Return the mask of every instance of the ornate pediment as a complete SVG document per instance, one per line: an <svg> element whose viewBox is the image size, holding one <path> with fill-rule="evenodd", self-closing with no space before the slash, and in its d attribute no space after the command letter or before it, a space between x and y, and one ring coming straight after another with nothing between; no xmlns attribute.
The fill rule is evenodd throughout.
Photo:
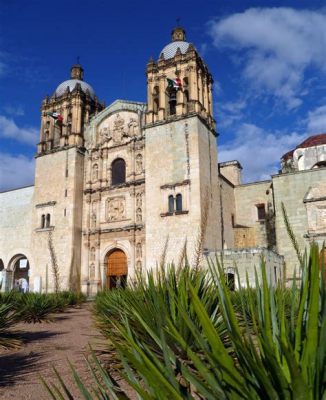
<svg viewBox="0 0 326 400"><path fill-rule="evenodd" d="M85 146L87 150L90 150L97 147L105 147L118 145L128 141L134 136L137 136L141 134L140 126L146 110L146 104L144 103L122 100L116 100L109 106L91 118L90 123L85 126Z"/></svg>

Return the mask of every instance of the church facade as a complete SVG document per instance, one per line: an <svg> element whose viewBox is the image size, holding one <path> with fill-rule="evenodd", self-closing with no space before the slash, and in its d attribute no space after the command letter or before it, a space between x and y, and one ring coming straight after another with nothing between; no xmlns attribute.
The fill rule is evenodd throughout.
<svg viewBox="0 0 326 400"><path fill-rule="evenodd" d="M117 100L106 108L97 98L93 89L83 78L83 69L79 64L72 66L70 79L60 84L51 97L46 97L42 104L40 138L37 148L34 186L0 193L0 267L3 285L2 290L8 290L20 279L28 279L31 291L53 291L55 284L55 267L61 288L81 289L91 295L102 289L123 286L138 273L154 267L164 261L178 264L186 254L190 264L196 263L198 252L204 255L222 251L228 273L232 274L235 262L239 261L244 271L256 265L262 255L267 259L271 282L276 283L280 279L290 279L295 265L293 251L286 236L280 206L284 202L303 247L312 240L324 241L326 232L326 168L326 135L321 135L312 144L303 146L299 162L296 150L283 156L281 172L267 181L241 185L241 164L236 161L218 163L217 132L213 116L212 77L207 66L192 44L187 42L184 30L178 26L172 33L172 40L162 51L157 62L151 59L147 65L147 103ZM287 267L284 271L284 255Z"/></svg>

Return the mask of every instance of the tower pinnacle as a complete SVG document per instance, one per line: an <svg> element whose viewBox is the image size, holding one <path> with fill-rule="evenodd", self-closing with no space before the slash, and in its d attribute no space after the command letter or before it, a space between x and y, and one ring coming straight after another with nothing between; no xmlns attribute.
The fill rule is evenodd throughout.
<svg viewBox="0 0 326 400"><path fill-rule="evenodd" d="M176 26L172 31L172 41L186 41L186 36L185 31L182 27L178 26Z"/></svg>
<svg viewBox="0 0 326 400"><path fill-rule="evenodd" d="M84 70L80 64L79 63L79 57L76 59L78 60L77 64L74 64L71 68L71 79L74 79L83 80Z"/></svg>

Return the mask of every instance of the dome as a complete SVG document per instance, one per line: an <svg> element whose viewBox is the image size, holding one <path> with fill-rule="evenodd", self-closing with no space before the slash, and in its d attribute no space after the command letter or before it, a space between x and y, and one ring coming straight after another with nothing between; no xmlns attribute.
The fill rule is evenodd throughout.
<svg viewBox="0 0 326 400"><path fill-rule="evenodd" d="M160 54L164 53L162 54L164 55L164 59L168 59L173 58L176 54L178 48L180 48L181 53L184 54L186 53L189 47L190 43L189 43L185 41L173 41L164 47Z"/></svg>
<svg viewBox="0 0 326 400"><path fill-rule="evenodd" d="M67 88L68 87L70 91L74 90L77 84L80 84L81 88L84 93L88 90L91 97L93 98L95 97L95 93L92 87L87 83L81 80L77 79L70 79L63 82L59 85L55 91L55 95L59 97L60 96L64 94Z"/></svg>

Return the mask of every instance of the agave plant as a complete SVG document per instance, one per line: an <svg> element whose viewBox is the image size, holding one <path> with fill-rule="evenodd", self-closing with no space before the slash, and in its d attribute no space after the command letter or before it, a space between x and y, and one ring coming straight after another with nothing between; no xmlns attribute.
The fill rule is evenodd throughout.
<svg viewBox="0 0 326 400"><path fill-rule="evenodd" d="M16 305L17 310L19 314L19 319L24 322L31 323L36 323L47 322L51 320L51 314L57 310L57 305L53 299L49 295L33 293L28 293L21 296Z"/></svg>
<svg viewBox="0 0 326 400"><path fill-rule="evenodd" d="M165 321L154 330L149 318L145 320L140 312L136 312L131 319L128 313L123 313L114 325L118 340L113 340L123 366L121 376L136 392L141 399L276 399L322 400L326 398L326 303L325 280L320 272L318 245L312 244L309 257L302 258L302 279L300 288L293 284L291 291L268 286L264 261L261 266L261 281L256 272L256 287L252 289L240 288L235 306L233 296L223 278L223 270L219 262L210 263L211 286L217 293L219 310L231 343L232 353L224 343L205 302L200 296L193 282L188 282L189 297L186 302L175 302L172 307L164 307L169 312L160 319ZM86 388L76 370L72 367L75 380L84 399L111 399L128 398L110 374L106 372L93 354L89 367L94 379L93 388ZM71 394L58 373L58 385L44 382L52 399L70 398ZM161 304L153 289L150 292L153 304ZM157 347L149 345L145 331ZM169 301L178 298L177 294L169 297ZM138 324L142 329L133 329ZM177 321L174 312L175 308L178 316ZM165 309L157 307L157 312Z"/></svg>
<svg viewBox="0 0 326 400"><path fill-rule="evenodd" d="M16 325L18 318L17 313L11 304L7 303L2 303L0 306L0 347L5 348L16 347L20 345L20 339L14 338L10 332L10 327L11 329L15 323Z"/></svg>
<svg viewBox="0 0 326 400"><path fill-rule="evenodd" d="M191 331L180 314L180 310L186 310L197 327L199 320L194 309L189 289L191 284L203 304L215 327L225 342L228 340L224 323L219 312L217 292L209 278L204 271L190 269L189 266L178 270L172 265L166 270L162 268L159 272L149 271L146 277L139 276L136 284L131 289L105 292L99 295L96 300L96 310L98 325L109 338L115 337L115 342L119 341L121 332L119 321L127 321L131 331L158 354L162 356L162 351L154 336L160 336L160 331L165 330L167 342L180 357L186 357L186 354L179 345L175 346L175 340L168 327L168 319L174 326L187 342L190 347L196 345Z"/></svg>

